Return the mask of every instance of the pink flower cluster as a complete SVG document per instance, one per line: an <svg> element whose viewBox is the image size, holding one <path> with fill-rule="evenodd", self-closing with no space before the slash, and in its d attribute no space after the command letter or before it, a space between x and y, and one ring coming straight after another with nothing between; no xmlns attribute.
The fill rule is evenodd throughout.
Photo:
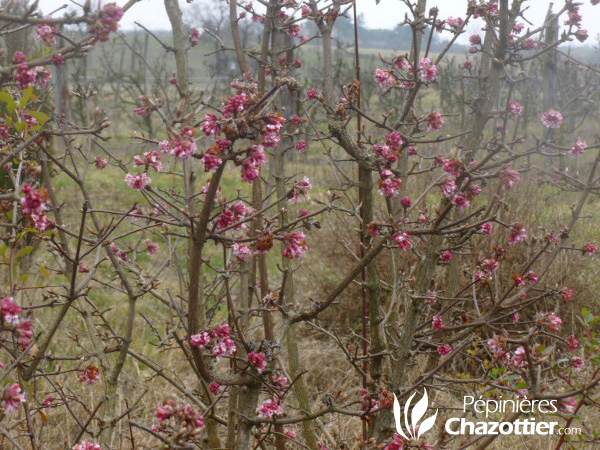
<svg viewBox="0 0 600 450"><path fill-rule="evenodd" d="M145 173L135 175L128 173L125 178L125 180L129 186L136 190L142 190L151 184L152 180L148 175L149 174Z"/></svg>
<svg viewBox="0 0 600 450"><path fill-rule="evenodd" d="M242 165L242 179L247 182L252 182L258 178L260 174L260 168L266 161L266 157L264 153L264 147L261 145L253 145L248 152L248 156L243 160Z"/></svg>
<svg viewBox="0 0 600 450"><path fill-rule="evenodd" d="M398 233L394 235L393 235L392 239L397 243L398 247L402 250L406 250L412 247L412 243L410 239L409 234L405 232L401 232L403 233Z"/></svg>
<svg viewBox="0 0 600 450"><path fill-rule="evenodd" d="M48 46L53 46L56 42L56 30L54 26L47 24L37 24L37 33L35 39L42 41Z"/></svg>
<svg viewBox="0 0 600 450"><path fill-rule="evenodd" d="M160 141L159 146L161 152L173 155L179 159L187 159L196 151L197 147L195 141L189 137L189 134L185 134L185 129L180 136L170 140ZM221 163L219 162L217 165ZM206 160L205 163L206 166Z"/></svg>
<svg viewBox="0 0 600 450"><path fill-rule="evenodd" d="M551 109L547 112L542 114L541 117L542 122L545 127L551 129L559 129L563 121L563 116L558 110Z"/></svg>
<svg viewBox="0 0 600 450"><path fill-rule="evenodd" d="M421 72L421 80L427 84L433 82L437 79L438 70L437 66L433 64L431 58L425 58L419 63Z"/></svg>
<svg viewBox="0 0 600 450"><path fill-rule="evenodd" d="M143 157L139 155L134 156L134 160L135 166L143 166L147 169L152 168L157 172L161 171L163 167L162 163L160 162L161 156L159 152L155 151L151 151L143 153Z"/></svg>
<svg viewBox="0 0 600 450"><path fill-rule="evenodd" d="M89 365L86 369L78 375L79 382L84 382L91 385L97 383L101 378L101 374L100 370L97 366L93 365Z"/></svg>
<svg viewBox="0 0 600 450"><path fill-rule="evenodd" d="M34 228L41 232L45 231L51 227L51 223L46 216L46 202L42 195L41 191L33 189L32 185L28 184L21 189L24 195L21 199L20 202L23 208L23 214L29 218Z"/></svg>
<svg viewBox="0 0 600 450"><path fill-rule="evenodd" d="M102 450L100 444L94 443L92 443L88 441L82 441L81 443L77 444L73 447L73 450Z"/></svg>
<svg viewBox="0 0 600 450"><path fill-rule="evenodd" d="M157 413L157 418L161 425L153 427L154 431L167 431L167 422L171 421L173 424L173 429L177 430L179 436L181 437L181 430L184 429L188 437L192 437L198 435L204 427L204 416L190 405L179 406L174 401L165 401L162 407L158 408Z"/></svg>
<svg viewBox="0 0 600 450"><path fill-rule="evenodd" d="M15 53L15 60L17 64L17 68L15 76L15 81L19 90L24 90L34 85L40 89L44 89L51 77L51 74L41 66L31 69L27 63L27 56L22 52L19 51Z"/></svg>
<svg viewBox="0 0 600 450"><path fill-rule="evenodd" d="M527 233L522 223L517 222L512 224L510 230L509 243L513 244L527 239Z"/></svg>
<svg viewBox="0 0 600 450"><path fill-rule="evenodd" d="M3 391L1 402L2 408L7 412L13 412L18 410L19 403L25 402L26 400L25 393L22 392L21 387L18 383L14 383Z"/></svg>
<svg viewBox="0 0 600 450"><path fill-rule="evenodd" d="M296 204L310 201L310 196L308 192L313 188L308 177L304 176L303 181L294 183L288 200L291 204Z"/></svg>
<svg viewBox="0 0 600 450"><path fill-rule="evenodd" d="M244 219L248 211L248 209L245 204L241 201L224 207L222 212L219 216L217 223L217 229L221 230L227 228L228 228ZM235 228L238 229L244 227L244 224L241 224Z"/></svg>
<svg viewBox="0 0 600 450"><path fill-rule="evenodd" d="M267 364L266 355L262 352L252 352L248 353L248 358L251 365L256 368L256 370L260 373L262 373L266 368Z"/></svg>
<svg viewBox="0 0 600 450"><path fill-rule="evenodd" d="M270 398L264 401L258 410L258 416L262 418L270 418L274 416L283 414L283 409L281 405L279 397L274 398Z"/></svg>
<svg viewBox="0 0 600 450"><path fill-rule="evenodd" d="M253 256L253 252L252 251L248 246L244 244L234 243L233 246L233 255L240 261L246 261Z"/></svg>
<svg viewBox="0 0 600 450"><path fill-rule="evenodd" d="M399 190L402 186L402 180L394 176L393 171L386 169L381 174L381 179L379 182L379 192L382 196L390 198L394 198L399 194Z"/></svg>
<svg viewBox="0 0 600 450"><path fill-rule="evenodd" d="M193 47L197 46L201 43L199 39L202 34L201 30L200 30L196 28L191 28L189 32L189 37L190 45Z"/></svg>
<svg viewBox="0 0 600 450"><path fill-rule="evenodd" d="M375 70L375 77L376 81L380 86L380 87L384 89L388 89L392 87L397 84L397 80L394 75L392 70L388 69L379 69L379 68Z"/></svg>
<svg viewBox="0 0 600 450"><path fill-rule="evenodd" d="M557 316L555 312L548 312L546 313L539 313L536 317L536 323L541 326L545 327L552 331L556 332L560 330L563 322L561 318Z"/></svg>
<svg viewBox="0 0 600 450"><path fill-rule="evenodd" d="M118 22L123 18L124 10L114 2L105 5L102 9L97 12L97 20L90 26L89 33L95 36L97 40L105 42L109 40L110 33L118 31L119 26Z"/></svg>
<svg viewBox="0 0 600 450"><path fill-rule="evenodd" d="M301 233L292 233L284 235L284 244L285 242L284 256L288 258L298 258L303 257L308 249L305 239L306 237L304 233L300 232Z"/></svg>
<svg viewBox="0 0 600 450"><path fill-rule="evenodd" d="M190 341L191 345L203 349L209 346L212 346L211 354L218 359L227 356L233 355L236 351L236 345L230 335L229 325L225 323L214 327L210 330L199 333L191 336Z"/></svg>

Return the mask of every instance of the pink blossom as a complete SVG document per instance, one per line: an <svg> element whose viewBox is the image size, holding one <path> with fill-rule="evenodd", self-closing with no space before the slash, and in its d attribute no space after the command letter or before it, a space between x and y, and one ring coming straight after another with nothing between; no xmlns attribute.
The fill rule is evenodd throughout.
<svg viewBox="0 0 600 450"><path fill-rule="evenodd" d="M569 397L565 399L562 399L561 411L562 411L567 414L574 414L576 410L578 405L578 400L574 397Z"/></svg>
<svg viewBox="0 0 600 450"><path fill-rule="evenodd" d="M441 182L440 186L442 190L442 194L447 198L453 196L457 189L457 186L455 182L455 177L453 176L448 176Z"/></svg>
<svg viewBox="0 0 600 450"><path fill-rule="evenodd" d="M292 188L292 190L289 196L288 201L293 204L296 204L310 201L310 196L308 193L312 188L309 178L305 176L301 182L295 182Z"/></svg>
<svg viewBox="0 0 600 450"><path fill-rule="evenodd" d="M428 123L428 127L430 131L436 131L442 129L444 124L444 119L442 115L440 113L436 112L431 112L427 117Z"/></svg>
<svg viewBox="0 0 600 450"><path fill-rule="evenodd" d="M393 236L392 239L397 243L399 248L402 250L406 250L412 247L412 243L410 239L409 234L405 232L401 232L403 233L398 233Z"/></svg>
<svg viewBox="0 0 600 450"><path fill-rule="evenodd" d="M79 382L84 382L91 385L96 383L100 380L101 376L100 369L94 365L90 365L78 375Z"/></svg>
<svg viewBox="0 0 600 450"><path fill-rule="evenodd" d="M447 355L452 352L452 347L449 345L446 344L438 346L437 350L440 355L442 357Z"/></svg>
<svg viewBox="0 0 600 450"><path fill-rule="evenodd" d="M379 193L384 196L393 198L399 194L399 190L402 186L402 179L394 177L393 172L386 170L381 173L381 179L379 183Z"/></svg>
<svg viewBox="0 0 600 450"><path fill-rule="evenodd" d="M556 315L555 312L549 312L547 313L539 313L537 316L537 324L546 327L550 330L555 332L559 331L561 327L563 322L561 318Z"/></svg>
<svg viewBox="0 0 600 450"><path fill-rule="evenodd" d="M411 68L412 67L409 60L404 56L397 56L393 61L394 66L399 70L406 70Z"/></svg>
<svg viewBox="0 0 600 450"><path fill-rule="evenodd" d="M233 255L240 261L246 261L250 258L252 257L253 253L251 249L247 246L244 244L233 243Z"/></svg>
<svg viewBox="0 0 600 450"><path fill-rule="evenodd" d="M585 246L586 251L590 256L594 255L597 251L597 247L596 246L591 244L592 243L586 243Z"/></svg>
<svg viewBox="0 0 600 450"><path fill-rule="evenodd" d="M453 259L452 253L448 250L444 252L443 252L441 256L441 261L446 262L451 262Z"/></svg>
<svg viewBox="0 0 600 450"><path fill-rule="evenodd" d="M144 166L147 168L152 168L159 173L162 170L163 166L161 162L161 155L156 151L151 151L149 152L144 152L143 157L137 154L134 158L134 162L136 166Z"/></svg>
<svg viewBox="0 0 600 450"><path fill-rule="evenodd" d="M287 28L286 33L288 36L293 37L299 37L302 33L302 29L300 25L298 24L293 24Z"/></svg>
<svg viewBox="0 0 600 450"><path fill-rule="evenodd" d="M191 47L194 47L199 45L200 44L200 40L199 39L202 33L199 29L195 28L191 28L189 32L189 39Z"/></svg>
<svg viewBox="0 0 600 450"><path fill-rule="evenodd" d="M97 156L95 160L95 166L98 170L102 170L105 168L106 168L108 162L107 160L102 158L99 156Z"/></svg>
<svg viewBox="0 0 600 450"><path fill-rule="evenodd" d="M206 114L204 121L201 127L202 131L208 136L214 138L218 137L221 133L221 130L219 120L217 116L213 114Z"/></svg>
<svg viewBox="0 0 600 450"><path fill-rule="evenodd" d="M283 253L285 257L290 258L299 258L303 256L308 249L305 239L305 234L300 232L301 233L296 233L286 234L284 237L284 242L286 246Z"/></svg>
<svg viewBox="0 0 600 450"><path fill-rule="evenodd" d="M523 346L519 346L515 352L513 359L513 363L518 369L527 365L527 356L525 348Z"/></svg>
<svg viewBox="0 0 600 450"><path fill-rule="evenodd" d="M17 342L23 349L27 348L32 342L34 334L33 329L33 324L31 320L23 320L19 322L15 329L15 333Z"/></svg>
<svg viewBox="0 0 600 450"><path fill-rule="evenodd" d="M52 55L51 62L54 66L60 66L64 65L65 61L65 57L61 54L60 53L56 53Z"/></svg>
<svg viewBox="0 0 600 450"><path fill-rule="evenodd" d="M470 206L470 202L464 192L459 192L461 193L456 194L452 200L452 204L453 204L457 207L462 209Z"/></svg>
<svg viewBox="0 0 600 450"><path fill-rule="evenodd" d="M573 145L568 153L573 156L579 156L586 150L588 146L586 142L581 140L582 139L578 139Z"/></svg>
<svg viewBox="0 0 600 450"><path fill-rule="evenodd" d="M432 320L432 327L435 331L436 330L442 331L444 329L443 320L441 316L435 315Z"/></svg>
<svg viewBox="0 0 600 450"><path fill-rule="evenodd" d="M480 45L482 41L481 36L476 34L470 36L469 41L472 45Z"/></svg>
<svg viewBox="0 0 600 450"><path fill-rule="evenodd" d="M576 339L575 335L570 335L567 339L567 349L568 351L572 351L577 350L580 346L580 342Z"/></svg>
<svg viewBox="0 0 600 450"><path fill-rule="evenodd" d="M488 340L488 346L490 347L490 351L495 358L502 359L506 359L507 355L503 347L504 343L504 339L500 337L495 337Z"/></svg>
<svg viewBox="0 0 600 450"><path fill-rule="evenodd" d="M149 185L150 185L152 180L146 173L142 173L137 175L127 174L125 180L132 188L137 190L141 190L145 189Z"/></svg>
<svg viewBox="0 0 600 450"><path fill-rule="evenodd" d="M92 443L88 441L83 441L80 443L75 445L72 450L102 450L100 444L94 443Z"/></svg>
<svg viewBox="0 0 600 450"><path fill-rule="evenodd" d="M215 171L216 171L218 167L222 164L222 160L216 156L210 153L206 153L202 158L202 161L204 165L205 169L206 172Z"/></svg>
<svg viewBox="0 0 600 450"><path fill-rule="evenodd" d="M116 32L119 26L118 23L121 19L124 13L123 9L115 3L107 3L102 9L97 12L97 18L95 22L90 25L89 33L93 35L97 39L104 42L109 40L109 34L112 32Z"/></svg>
<svg viewBox="0 0 600 450"><path fill-rule="evenodd" d="M455 18L451 16L449 16L446 21L449 26L455 30L456 30L460 29L463 25L464 24L464 20L460 17Z"/></svg>
<svg viewBox="0 0 600 450"><path fill-rule="evenodd" d="M56 30L53 25L45 24L37 24L37 33L35 38L44 42L48 47L55 45L56 41Z"/></svg>
<svg viewBox="0 0 600 450"><path fill-rule="evenodd" d="M579 371L584 367L585 363L584 359L583 359L580 357L574 357L571 359L571 363L574 368L578 371Z"/></svg>
<svg viewBox="0 0 600 450"><path fill-rule="evenodd" d="M297 435L295 431L291 430L285 430L284 433L288 439L289 439L293 440L297 438Z"/></svg>
<svg viewBox="0 0 600 450"><path fill-rule="evenodd" d="M215 395L217 395L220 393L220 389L221 387L219 383L215 382L211 382L209 386L209 391Z"/></svg>
<svg viewBox="0 0 600 450"><path fill-rule="evenodd" d="M405 210L409 208L412 204L412 200L408 197L404 197L400 199L400 202L402 206Z"/></svg>
<svg viewBox="0 0 600 450"><path fill-rule="evenodd" d="M312 88L307 92L307 96L309 100L313 100L317 99L318 95L319 95L318 91L314 88Z"/></svg>
<svg viewBox="0 0 600 450"><path fill-rule="evenodd" d="M511 225L511 230L509 239L509 243L513 244L524 240L527 239L527 234L525 229L522 223L520 223L516 222Z"/></svg>
<svg viewBox="0 0 600 450"><path fill-rule="evenodd" d="M248 209L244 203L240 201L240 202L225 207L219 217L217 223L217 229L221 230L230 227L235 224L243 220L247 213ZM244 224L240 224L237 228L238 229L244 226Z"/></svg>
<svg viewBox="0 0 600 450"><path fill-rule="evenodd" d="M515 101L510 101L509 104L509 108L510 114L516 117L516 116L520 116L522 115L524 111L524 107L519 103Z"/></svg>
<svg viewBox="0 0 600 450"><path fill-rule="evenodd" d="M575 294L573 290L566 287L565 287L561 289L560 294L561 294L564 301L566 303L573 301Z"/></svg>
<svg viewBox="0 0 600 450"><path fill-rule="evenodd" d="M23 214L28 216L34 227L41 232L45 231L52 226L46 216L46 202L40 191L35 191L29 183L22 188L24 196L19 200L23 208Z"/></svg>
<svg viewBox="0 0 600 450"><path fill-rule="evenodd" d="M503 179L503 186L505 189L509 189L513 187L516 183L520 181L520 173L509 169L505 169L502 173Z"/></svg>
<svg viewBox="0 0 600 450"><path fill-rule="evenodd" d="M249 99L245 91L240 93L235 95L235 96L228 99L224 109L222 111L224 116L228 118L244 111Z"/></svg>
<svg viewBox="0 0 600 450"><path fill-rule="evenodd" d="M464 62L463 67L464 69L468 70L472 69L473 65L472 61L470 61L468 60Z"/></svg>
<svg viewBox="0 0 600 450"><path fill-rule="evenodd" d="M430 83L435 81L437 77L438 70L437 66L433 64L431 58L425 58L420 62L421 74L421 80L425 83Z"/></svg>
<svg viewBox="0 0 600 450"><path fill-rule="evenodd" d="M561 124L562 124L563 118L562 114L558 110L551 109L547 112L542 114L541 119L544 126L551 129L555 129L560 128Z"/></svg>
<svg viewBox="0 0 600 450"><path fill-rule="evenodd" d="M485 222L487 223L483 223L480 227L482 234L487 235L488 235L492 234L493 230L493 224L490 222Z"/></svg>
<svg viewBox="0 0 600 450"><path fill-rule="evenodd" d="M383 450L404 450L406 441L403 437L398 434L394 434L394 438L389 444L385 446Z"/></svg>
<svg viewBox="0 0 600 450"><path fill-rule="evenodd" d="M19 321L22 310L12 297L7 297L2 299L1 303L2 313L3 320L5 324L11 324L16 325Z"/></svg>
<svg viewBox="0 0 600 450"><path fill-rule="evenodd" d="M388 89L392 87L397 84L397 81L393 74L392 70L386 69L379 69L379 68L375 70L375 78L377 83L384 89Z"/></svg>
<svg viewBox="0 0 600 450"><path fill-rule="evenodd" d="M206 332L202 332L197 334L190 336L190 341L191 345L196 346L194 347L204 348L210 343L211 339L210 335Z"/></svg>
<svg viewBox="0 0 600 450"><path fill-rule="evenodd" d="M254 353L256 352L250 352L249 354L248 352L248 357L250 364L256 368L259 373L261 373L266 369L267 363L266 359L266 355L262 352Z"/></svg>
<svg viewBox="0 0 600 450"><path fill-rule="evenodd" d="M307 145L305 140L300 140L296 145L296 149L302 153L303 153L306 151Z"/></svg>
<svg viewBox="0 0 600 450"><path fill-rule="evenodd" d="M151 255L153 255L157 253L159 249L159 245L155 243L150 239L147 239L144 241L147 246L147 252Z"/></svg>
<svg viewBox="0 0 600 450"><path fill-rule="evenodd" d="M258 416L262 418L270 418L274 416L281 415L283 412L279 399L276 397L265 400L258 410Z"/></svg>

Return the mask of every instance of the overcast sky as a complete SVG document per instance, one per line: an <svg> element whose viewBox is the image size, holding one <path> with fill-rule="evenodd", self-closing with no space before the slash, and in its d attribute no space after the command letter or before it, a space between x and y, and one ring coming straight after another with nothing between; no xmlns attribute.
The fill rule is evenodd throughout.
<svg viewBox="0 0 600 450"><path fill-rule="evenodd" d="M393 28L404 19L406 9L399 0L381 0L377 6L376 0L358 0L358 12L363 14L367 27L372 28ZM168 20L164 11L164 0L143 0L128 11L121 23L124 29L130 29L135 27L134 22L138 21L151 29L169 29ZM595 7L591 5L589 0L582 0L583 27L588 30L591 38L587 41L586 45L594 45L596 41L595 36L600 33L600 5ZM440 18L446 18L450 16L465 16L468 0L428 0L428 7L437 6L440 10ZM535 25L542 23L551 0L530 0L525 3L529 8L525 17ZM45 14L65 4L72 4L71 0L40 0L40 6ZM560 0L554 0L555 10L565 3ZM210 0L194 0L198 5L205 3L210 6ZM471 32L477 32L477 25L473 24L469 30ZM116 0L117 4L124 5L126 0ZM187 6L185 0L179 0L183 7ZM92 4L96 5L99 0L92 0ZM114 0L103 0L104 4ZM78 3L82 4L86 0L79 0Z"/></svg>

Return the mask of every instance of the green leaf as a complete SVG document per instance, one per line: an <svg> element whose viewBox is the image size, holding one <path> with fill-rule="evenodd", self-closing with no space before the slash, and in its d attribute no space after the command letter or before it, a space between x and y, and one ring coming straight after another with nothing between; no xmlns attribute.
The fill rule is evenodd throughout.
<svg viewBox="0 0 600 450"><path fill-rule="evenodd" d="M41 125L45 124L49 119L50 118L48 115L41 111L29 111L29 112L32 116L36 118Z"/></svg>
<svg viewBox="0 0 600 450"><path fill-rule="evenodd" d="M33 86L30 86L30 87L23 91L21 97L20 101L20 105L21 107L25 107L31 98L33 94Z"/></svg>
<svg viewBox="0 0 600 450"><path fill-rule="evenodd" d="M10 94L7 91L3 90L4 91L0 91L0 101L8 104L12 102L14 102L14 100Z"/></svg>
<svg viewBox="0 0 600 450"><path fill-rule="evenodd" d="M40 266L40 271L42 275L43 275L46 280L48 280L50 279L50 275L48 269L44 266Z"/></svg>
<svg viewBox="0 0 600 450"><path fill-rule="evenodd" d="M15 258L18 259L31 253L34 249L34 247L32 246L27 246L23 248L17 253L17 254Z"/></svg>

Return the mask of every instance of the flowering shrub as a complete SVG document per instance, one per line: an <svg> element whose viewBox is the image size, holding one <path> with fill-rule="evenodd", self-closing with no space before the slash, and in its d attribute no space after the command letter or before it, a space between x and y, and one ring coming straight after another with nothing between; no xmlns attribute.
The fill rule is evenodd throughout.
<svg viewBox="0 0 600 450"><path fill-rule="evenodd" d="M531 400L555 399L561 424L583 423L587 441L596 440L581 411L591 411L600 375L598 320L588 290L573 273L597 263L597 243L576 226L597 189L599 144L586 126L596 112L594 92L565 101L580 83L558 83L550 70L540 75L547 86L570 85L559 94L547 88L542 108L528 96L537 68L558 58L585 73L585 83L596 86L595 71L555 50L560 43L588 38L579 5L567 0L557 14L555 35L550 22L531 30L522 22L527 11L520 2L465 2L464 16L442 18L437 8L422 12L412 2L403 25L415 43L409 53L380 58L368 71L334 69L331 44L335 27L356 5L348 0L267 2L265 11L255 2L230 2L228 28L191 28L177 0L164 1L174 39L148 32L174 63L170 74L137 55L157 84L130 82L141 92L109 93L114 85L59 90L54 75L111 40L132 3L88 5L61 17L45 17L35 9L3 13L5 35L30 30L36 36L6 58L0 85L0 261L4 269L2 294L0 434L13 446L36 450L53 445L46 428L67 421L60 438L69 449L86 450L132 446L167 448L336 448L400 449L483 448L494 443L431 431L425 437L409 440L394 432L394 395L402 399L426 386L446 417L454 410L449 402L461 394ZM237 76L225 89L193 86L189 62L214 38L220 53L235 55ZM462 33L481 26L484 33L470 35L467 61L457 66L446 56ZM304 56L320 44L320 80L310 79L312 59ZM241 40L240 27L247 25L247 37L262 33L260 47ZM543 198L557 208L556 215L538 211ZM110 95L118 99L118 108L106 108ZM64 103L79 108L65 114ZM444 51L432 52L433 39Z"/></svg>

